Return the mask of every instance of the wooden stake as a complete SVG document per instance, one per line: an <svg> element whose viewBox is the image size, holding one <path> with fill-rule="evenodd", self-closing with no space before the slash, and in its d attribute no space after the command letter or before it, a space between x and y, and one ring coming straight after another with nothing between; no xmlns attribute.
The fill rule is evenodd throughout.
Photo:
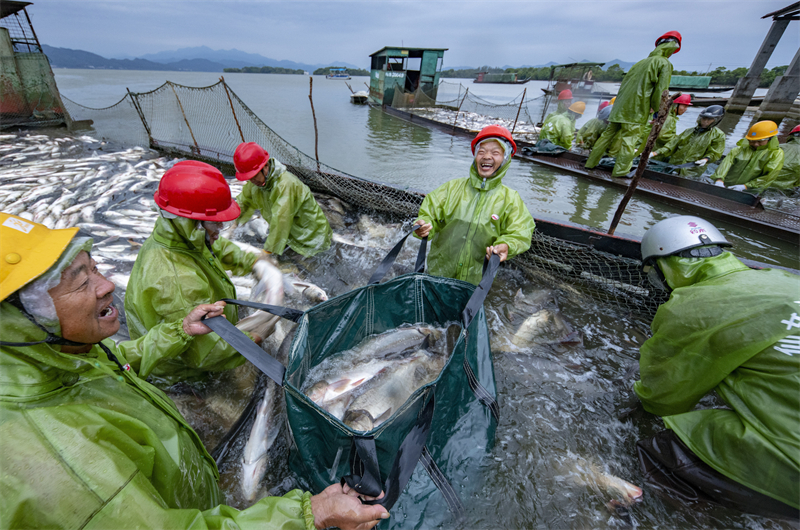
<svg viewBox="0 0 800 530"><path fill-rule="evenodd" d="M239 131L242 142L245 142L244 136L233 106L231 97L226 84L223 76L220 76L220 82L222 83L226 93L232 112L235 122Z"/></svg>
<svg viewBox="0 0 800 530"><path fill-rule="evenodd" d="M321 170L320 169L319 165L318 146L318 131L317 124L313 102L312 94L313 86L313 77L309 76L309 98L311 106L313 122L314 122L315 138L315 157L317 165L317 171Z"/></svg>
<svg viewBox="0 0 800 530"><path fill-rule="evenodd" d="M195 138L192 130L185 113L184 109L180 100L173 86L172 82L169 82L171 88L178 102L180 108L182 112L183 117L191 136L195 147L196 155L200 156L200 150Z"/></svg>
<svg viewBox="0 0 800 530"><path fill-rule="evenodd" d="M466 98L468 93L469 87L467 87L465 93L465 94L460 103L456 113L452 128L453 133L454 132L456 126L458 115L463 104Z"/></svg>
<svg viewBox="0 0 800 530"><path fill-rule="evenodd" d="M512 136L513 135L517 122L525 97L527 88L525 87L519 107L517 112L511 132Z"/></svg>
<svg viewBox="0 0 800 530"><path fill-rule="evenodd" d="M617 209L611 223L608 234L613 235L617 226L620 221L625 209L633 194L646 168L648 159L656 140L659 135L673 103L675 99L681 95L680 91L670 98L668 90L664 90L661 97L661 102L658 114L652 125L652 129L640 157L640 161L633 177L626 192Z"/></svg>

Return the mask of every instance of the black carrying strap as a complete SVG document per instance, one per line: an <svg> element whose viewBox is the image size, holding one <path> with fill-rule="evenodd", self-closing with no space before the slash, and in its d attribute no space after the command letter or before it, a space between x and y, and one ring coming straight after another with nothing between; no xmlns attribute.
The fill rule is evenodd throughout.
<svg viewBox="0 0 800 530"><path fill-rule="evenodd" d="M302 319L304 312L299 310L278 306L234 299L223 298L221 300L227 303L260 310L297 323Z"/></svg>
<svg viewBox="0 0 800 530"><path fill-rule="evenodd" d="M379 283L390 269L394 263L406 240L419 226L415 226L402 237L390 251L384 259L379 265L368 281L370 285ZM422 273L424 270L427 248L427 236L421 242L415 265L415 272Z"/></svg>
<svg viewBox="0 0 800 530"><path fill-rule="evenodd" d="M385 484L381 487L380 473L374 437L355 436L352 440L350 463L352 473L342 478L342 483L345 483L360 494L376 498L383 490L384 498L368 501L362 501L366 504L379 504L390 510L405 488L417 464L423 454L433 418L435 403L434 393L431 392L429 400L418 415L416 423L408 433L400 446Z"/></svg>
<svg viewBox="0 0 800 530"><path fill-rule="evenodd" d="M202 320L203 322L225 341L277 384L282 387L284 378L285 368L280 362L268 354L241 331L232 324L223 316L218 316ZM239 301L226 301L235 303Z"/></svg>

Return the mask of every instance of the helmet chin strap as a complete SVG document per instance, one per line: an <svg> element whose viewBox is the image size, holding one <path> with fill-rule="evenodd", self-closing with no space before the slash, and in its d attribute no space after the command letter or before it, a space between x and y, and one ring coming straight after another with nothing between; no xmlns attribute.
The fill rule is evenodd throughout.
<svg viewBox="0 0 800 530"><path fill-rule="evenodd" d="M51 333L35 320L35 317L25 310L17 294L15 294L5 300L15 307L31 322L47 334L46 338L40 341L24 342L16 342L0 341L0 346L21 347L43 344L69 346L90 346L91 344L72 341L58 336ZM123 371L130 370L129 364L127 369L123 366L109 348L100 342L97 345L105 352L109 359L116 363L119 368Z"/></svg>

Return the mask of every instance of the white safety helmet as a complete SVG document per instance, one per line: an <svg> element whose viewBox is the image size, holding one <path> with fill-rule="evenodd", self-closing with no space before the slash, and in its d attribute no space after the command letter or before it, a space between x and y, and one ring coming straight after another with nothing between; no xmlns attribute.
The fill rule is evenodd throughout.
<svg viewBox="0 0 800 530"><path fill-rule="evenodd" d="M732 246L724 237L717 228L710 223L700 218L692 216L677 216L658 222L645 233L641 243L642 262L646 265L657 258L675 255L700 258L711 257L720 253L717 249L698 249L698 247L706 247L711 245L722 246Z"/></svg>

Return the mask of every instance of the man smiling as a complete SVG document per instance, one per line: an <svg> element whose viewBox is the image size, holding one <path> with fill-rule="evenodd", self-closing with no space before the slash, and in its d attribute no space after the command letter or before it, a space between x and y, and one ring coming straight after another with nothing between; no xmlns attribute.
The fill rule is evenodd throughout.
<svg viewBox="0 0 800 530"><path fill-rule="evenodd" d="M502 179L508 170L516 145L508 130L501 126L492 125L482 129L471 144L474 160L470 168L470 177L449 181L426 196L419 210L416 235L431 238L431 248L427 263L430 274L454 278L478 284L481 278L483 258L497 253L502 261L526 251L530 246L535 223L518 193L502 184Z"/></svg>

